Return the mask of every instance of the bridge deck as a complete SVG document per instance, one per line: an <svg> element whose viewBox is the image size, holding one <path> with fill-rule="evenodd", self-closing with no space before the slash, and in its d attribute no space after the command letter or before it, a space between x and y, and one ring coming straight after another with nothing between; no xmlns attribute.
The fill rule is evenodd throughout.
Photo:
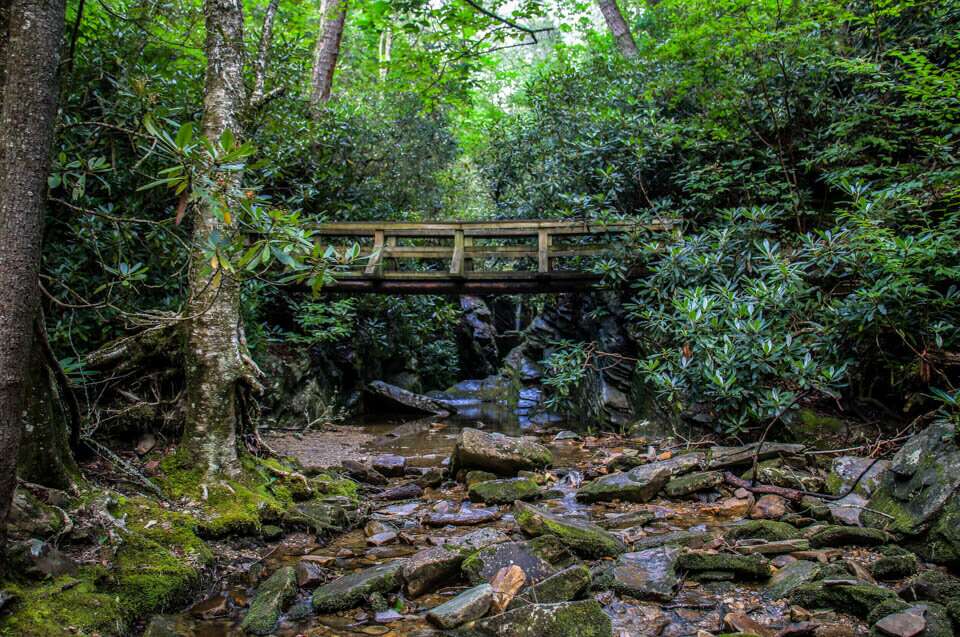
<svg viewBox="0 0 960 637"><path fill-rule="evenodd" d="M672 227L672 220L643 224L623 222L601 224L576 221L529 220L472 222L350 222L322 224L317 229L318 240L334 245L341 255L350 248L342 240L358 244L360 265L335 273L336 284L327 288L328 292L405 294L508 293L568 292L588 289L600 279L597 275L583 269L577 258L601 256L611 251L611 236L647 231L662 231ZM422 268L417 270L402 270L409 260L420 261ZM508 269L480 270L478 266L488 265L492 260L497 267ZM560 266L563 259L574 261Z"/></svg>

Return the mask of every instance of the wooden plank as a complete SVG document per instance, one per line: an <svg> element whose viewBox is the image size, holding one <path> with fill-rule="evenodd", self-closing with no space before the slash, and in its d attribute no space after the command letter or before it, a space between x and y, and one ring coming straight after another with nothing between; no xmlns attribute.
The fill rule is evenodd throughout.
<svg viewBox="0 0 960 637"><path fill-rule="evenodd" d="M452 236L455 230L464 230L465 236L486 237L536 235L540 229L549 229L556 235L618 234L641 228L648 230L663 230L673 228L674 220L665 220L644 224L629 222L593 223L589 224L580 221L550 220L504 220L499 221L465 222L347 222L319 224L315 227L315 232L320 235L333 236L347 236L370 235L377 229L383 229L389 235L407 237L440 236Z"/></svg>
<svg viewBox="0 0 960 637"><path fill-rule="evenodd" d="M454 245L452 258L450 268L450 273L454 276L461 276L464 272L464 234L463 230L456 230L454 237Z"/></svg>
<svg viewBox="0 0 960 637"><path fill-rule="evenodd" d="M382 272L381 261L384 248L384 230L374 230L374 244L370 258L363 273L368 276L380 276Z"/></svg>
<svg viewBox="0 0 960 637"><path fill-rule="evenodd" d="M538 233L538 272L542 274L550 273L550 264L549 251L550 235L548 231L542 228Z"/></svg>

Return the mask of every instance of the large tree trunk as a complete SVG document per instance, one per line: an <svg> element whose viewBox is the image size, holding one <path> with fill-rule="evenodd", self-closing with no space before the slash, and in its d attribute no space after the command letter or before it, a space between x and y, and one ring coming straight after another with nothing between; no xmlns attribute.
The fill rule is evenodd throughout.
<svg viewBox="0 0 960 637"><path fill-rule="evenodd" d="M194 251L190 275L190 297L187 312L191 318L188 328L186 366L187 400L186 419L182 448L208 476L236 474L239 470L237 447L237 392L243 369L238 281L215 264L204 250L214 236L231 238L236 231L233 220L208 201L221 201L227 209L235 199L240 180L237 173L225 172L212 177L219 191L196 206L193 233ZM240 0L205 0L207 70L205 81L203 132L210 140L218 140L226 129L239 138L238 118L244 100L243 69L243 15Z"/></svg>
<svg viewBox="0 0 960 637"><path fill-rule="evenodd" d="M315 109L322 102L327 102L330 98L333 78L340 50L347 9L347 0L324 0L321 11L322 16L321 32L316 45L312 79L312 89L310 101L311 107Z"/></svg>
<svg viewBox="0 0 960 637"><path fill-rule="evenodd" d="M622 14L615 0L598 0L599 7L608 26L615 39L618 48L623 55L628 58L632 58L636 56L638 52L636 44L629 27Z"/></svg>
<svg viewBox="0 0 960 637"><path fill-rule="evenodd" d="M9 2L8 35L6 49L6 78L0 128L0 261L0 550L4 548L6 519L16 482L16 464L24 407L23 402L33 342L33 323L39 302L38 275L45 195L58 91L57 74L65 16L64 0L13 0Z"/></svg>

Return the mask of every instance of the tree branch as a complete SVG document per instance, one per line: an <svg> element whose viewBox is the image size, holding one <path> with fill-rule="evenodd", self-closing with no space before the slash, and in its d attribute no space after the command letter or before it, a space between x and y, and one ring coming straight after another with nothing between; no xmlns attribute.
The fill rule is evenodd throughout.
<svg viewBox="0 0 960 637"><path fill-rule="evenodd" d="M526 27L486 9L479 4L474 0L464 0L465 3L472 7L480 13L496 21L529 35L533 38L534 43L538 42L536 35L539 33L549 32L554 30L553 26L537 29L533 29Z"/></svg>
<svg viewBox="0 0 960 637"><path fill-rule="evenodd" d="M271 0L266 10L258 48L258 53L254 63L254 85L250 97L250 106L256 106L263 102L266 68L267 62L272 41L274 23L280 0Z"/></svg>

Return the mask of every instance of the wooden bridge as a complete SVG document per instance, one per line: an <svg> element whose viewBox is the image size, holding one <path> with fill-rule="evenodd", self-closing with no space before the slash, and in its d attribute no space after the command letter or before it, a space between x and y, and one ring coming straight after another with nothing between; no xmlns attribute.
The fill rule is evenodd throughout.
<svg viewBox="0 0 960 637"><path fill-rule="evenodd" d="M353 242L359 245L358 265L335 272L336 284L327 288L327 292L407 294L554 293L585 290L596 284L600 277L585 268L584 259L609 254L614 236L668 230L674 225L670 221L642 224L629 222L603 223L577 221L508 220L475 222L350 222L322 224L317 229L317 240L335 246L342 255Z"/></svg>

